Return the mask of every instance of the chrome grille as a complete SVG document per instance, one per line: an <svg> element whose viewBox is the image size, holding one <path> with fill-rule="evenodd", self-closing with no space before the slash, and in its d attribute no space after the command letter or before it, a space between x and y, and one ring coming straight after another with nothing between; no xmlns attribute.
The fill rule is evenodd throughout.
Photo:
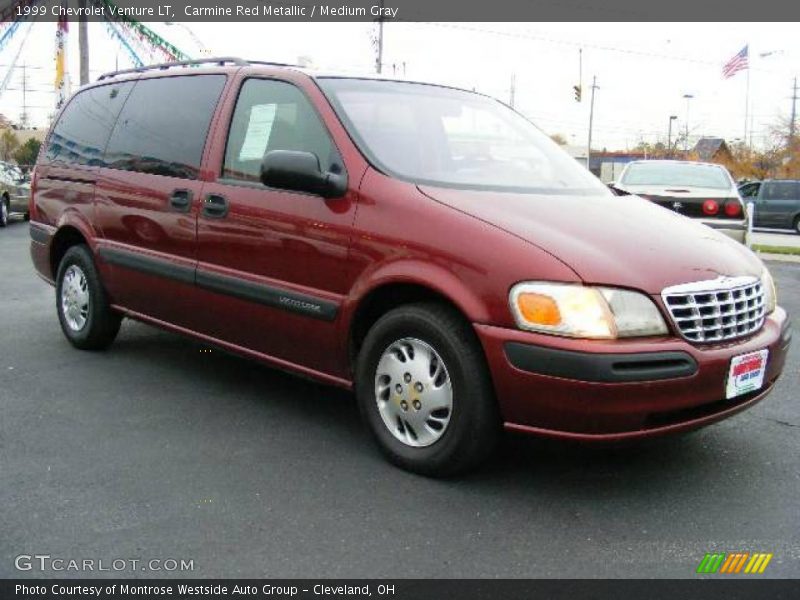
<svg viewBox="0 0 800 600"><path fill-rule="evenodd" d="M760 280L753 277L721 277L714 280L704 281L669 287L662 291L663 300L675 325L682 336L691 342L706 343L736 339L758 331L763 326L765 319L765 304L764 293Z"/></svg>

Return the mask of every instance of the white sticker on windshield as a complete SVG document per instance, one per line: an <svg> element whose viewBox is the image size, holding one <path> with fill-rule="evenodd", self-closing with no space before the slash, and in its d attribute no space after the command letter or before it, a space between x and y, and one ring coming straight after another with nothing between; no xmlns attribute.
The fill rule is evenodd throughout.
<svg viewBox="0 0 800 600"><path fill-rule="evenodd" d="M252 106L245 138L240 150L238 160L242 161L257 160L261 160L266 150L273 125L276 111L276 104L263 104Z"/></svg>

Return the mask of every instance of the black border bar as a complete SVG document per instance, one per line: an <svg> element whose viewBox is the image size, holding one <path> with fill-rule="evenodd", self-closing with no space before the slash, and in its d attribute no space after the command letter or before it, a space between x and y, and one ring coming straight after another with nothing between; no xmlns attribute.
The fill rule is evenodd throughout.
<svg viewBox="0 0 800 600"><path fill-rule="evenodd" d="M607 580L588 579L566 580L458 580L454 579L432 580L406 579L334 580L221 580L84 579L38 580L0 580L0 597L4 600L74 600L90 598L105 600L175 600L187 598L197 599L312 600L334 599L361 600L440 600L444 598L457 598L461 600L560 600L601 600L607 598L690 600L792 600L800 596L800 581L767 579L734 575L723 577L698 575L691 579L673 580ZM255 592L247 595L233 595L234 585ZM44 593L22 593L17 586L43 589ZM131 589L148 589L157 590L150 593L130 593ZM85 589L85 592L69 594L70 589ZM129 593L121 593L126 585ZM191 588L193 592L187 593L184 588ZM346 590L361 590L351 594ZM100 589L100 594L90 592Z"/></svg>
<svg viewBox="0 0 800 600"><path fill-rule="evenodd" d="M690 0L672 0L668 2L648 2L640 0L605 0L598 2L582 0L453 0L339 0L332 2L308 0L148 0L92 0L87 3L91 10L85 14L89 21L101 22L107 19L125 21L131 19L142 22L172 21L185 22L373 22L379 20L417 22L542 22L551 21L596 22L689 21L696 22L777 21L782 22L800 20L800 4L783 0L728 0L724 2L698 2ZM45 13L33 15L39 21L57 21L62 0L41 0L35 4L47 7ZM17 4L16 0L0 0L0 12ZM73 11L78 8L78 0L68 0L68 5ZM125 11L124 15L111 11L111 5ZM76 21L79 13L71 12L68 18ZM34 4L29 0L22 4ZM386 10L379 12L381 6Z"/></svg>

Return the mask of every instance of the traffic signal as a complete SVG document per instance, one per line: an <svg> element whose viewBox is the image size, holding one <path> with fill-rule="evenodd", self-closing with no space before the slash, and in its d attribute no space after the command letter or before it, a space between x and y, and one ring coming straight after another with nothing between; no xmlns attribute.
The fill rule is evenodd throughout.
<svg viewBox="0 0 800 600"><path fill-rule="evenodd" d="M581 102L581 96L582 88L580 84L573 86L575 101L577 102Z"/></svg>

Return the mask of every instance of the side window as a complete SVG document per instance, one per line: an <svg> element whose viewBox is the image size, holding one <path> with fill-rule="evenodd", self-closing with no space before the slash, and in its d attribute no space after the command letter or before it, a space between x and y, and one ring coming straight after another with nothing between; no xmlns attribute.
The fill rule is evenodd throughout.
<svg viewBox="0 0 800 600"><path fill-rule="evenodd" d="M209 126L225 82L225 75L194 75L145 79L137 82L117 121L106 151L106 164L111 168L190 179L197 179Z"/></svg>
<svg viewBox="0 0 800 600"><path fill-rule="evenodd" d="M288 83L273 80L247 79L241 88L229 130L222 173L222 178L259 182L260 178L260 167L264 153L274 150L290 150L312 152L319 158L321 169L336 171L342 167L337 151L325 127L311 104L298 88Z"/></svg>
<svg viewBox="0 0 800 600"><path fill-rule="evenodd" d="M759 183L751 183L743 186L740 191L742 198L753 198L757 197L760 185Z"/></svg>
<svg viewBox="0 0 800 600"><path fill-rule="evenodd" d="M103 154L114 124L133 86L132 81L123 83L99 86L77 93L68 104L49 137L45 156L48 161L99 166L103 164Z"/></svg>
<svg viewBox="0 0 800 600"><path fill-rule="evenodd" d="M765 184L766 185L764 195L765 199L770 200L788 200L797 198L795 181L772 181Z"/></svg>

